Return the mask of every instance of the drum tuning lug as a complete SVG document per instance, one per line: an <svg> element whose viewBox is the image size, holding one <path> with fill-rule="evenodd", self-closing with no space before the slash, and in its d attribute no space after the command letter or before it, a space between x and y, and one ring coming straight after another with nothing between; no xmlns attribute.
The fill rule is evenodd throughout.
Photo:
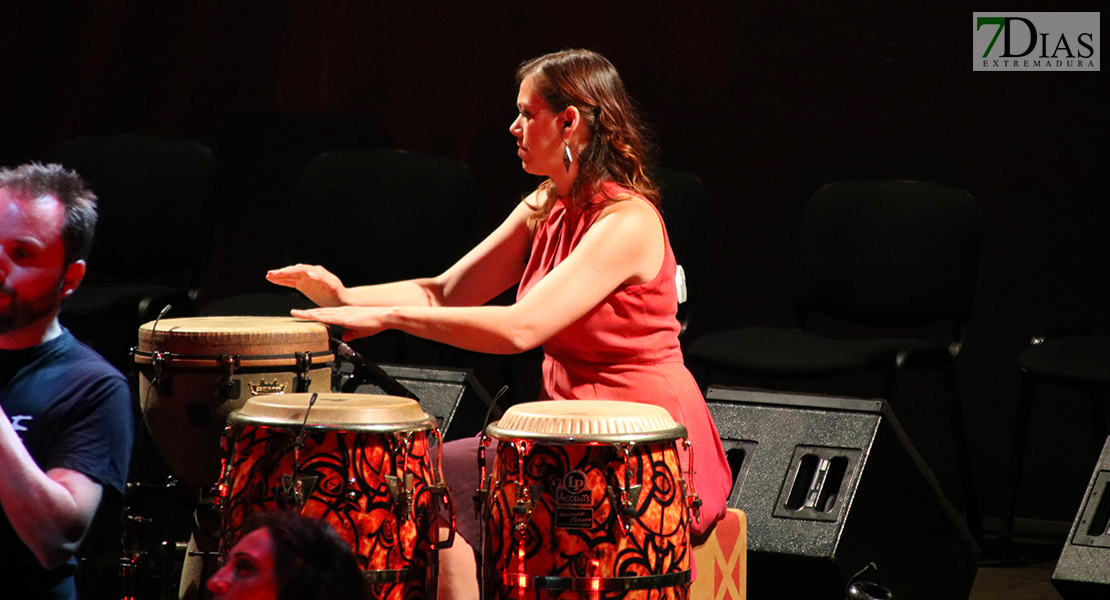
<svg viewBox="0 0 1110 600"><path fill-rule="evenodd" d="M166 354L162 352L154 352L152 355L152 363L154 371L154 377L151 384L157 391L158 395L163 398L167 398L173 396L173 378L163 373L167 362Z"/></svg>
<svg viewBox="0 0 1110 600"><path fill-rule="evenodd" d="M690 489L691 487L683 477L679 482L684 496L686 500L686 504L695 521L700 523L700 509L703 503L697 493Z"/></svg>
<svg viewBox="0 0 1110 600"><path fill-rule="evenodd" d="M635 485L630 485L626 488L619 486L616 488L609 486L610 501L618 516L623 533L627 534L631 529L632 523L632 519L636 514L640 494L642 489L642 485L637 484Z"/></svg>
<svg viewBox="0 0 1110 600"><path fill-rule="evenodd" d="M295 355L297 373L296 377L295 388L296 392L301 393L308 392L311 387L311 379L308 375L312 366L312 353L310 352L296 352Z"/></svg>
<svg viewBox="0 0 1110 600"><path fill-rule="evenodd" d="M156 376L152 384L161 398L168 398L173 396L173 378L168 376Z"/></svg>
<svg viewBox="0 0 1110 600"><path fill-rule="evenodd" d="M628 502L624 507L625 512L630 515L635 513L642 487L642 486L638 484L630 487L628 491Z"/></svg>
<svg viewBox="0 0 1110 600"><path fill-rule="evenodd" d="M221 385L222 389L223 397L226 400L236 400L242 397L242 381L229 376Z"/></svg>
<svg viewBox="0 0 1110 600"><path fill-rule="evenodd" d="M414 474L410 473L405 473L403 486L400 478L390 475L385 477L390 492L399 508L400 516L401 520L407 520L411 512L411 508L413 497Z"/></svg>
<svg viewBox="0 0 1110 600"><path fill-rule="evenodd" d="M284 500L299 509L303 508L304 504L312 494L318 481L318 476L303 476L294 478L290 476L282 476L282 496Z"/></svg>
<svg viewBox="0 0 1110 600"><path fill-rule="evenodd" d="M442 481L436 484L431 484L427 485L427 489L431 494L443 496L449 494L449 488L446 483Z"/></svg>
<svg viewBox="0 0 1110 600"><path fill-rule="evenodd" d="M536 503L542 491L542 485L534 485L529 487L521 486L521 495L512 509L513 513L518 516L517 528L522 534L524 530Z"/></svg>
<svg viewBox="0 0 1110 600"><path fill-rule="evenodd" d="M624 516L631 516L635 515L643 485L637 484L630 486L626 489L620 486L617 487L609 486L610 499L617 509L618 513Z"/></svg>

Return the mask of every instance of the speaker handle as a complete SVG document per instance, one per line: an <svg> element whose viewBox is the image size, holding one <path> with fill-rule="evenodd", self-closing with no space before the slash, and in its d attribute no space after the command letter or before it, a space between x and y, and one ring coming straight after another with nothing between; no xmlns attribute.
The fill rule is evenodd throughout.
<svg viewBox="0 0 1110 600"><path fill-rule="evenodd" d="M850 579L846 589L845 596L846 600L893 600L893 593L887 588L875 583L867 581L858 581L860 577L870 570L878 570L877 566L874 562L870 562Z"/></svg>

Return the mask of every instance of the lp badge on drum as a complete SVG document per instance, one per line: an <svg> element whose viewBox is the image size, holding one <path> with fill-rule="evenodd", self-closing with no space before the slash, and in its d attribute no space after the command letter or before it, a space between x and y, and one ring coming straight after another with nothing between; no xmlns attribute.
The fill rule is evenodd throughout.
<svg viewBox="0 0 1110 600"><path fill-rule="evenodd" d="M591 527L593 520L593 499L592 490L587 488L586 475L581 471L575 470L566 474L561 481L556 493L555 527L582 529Z"/></svg>

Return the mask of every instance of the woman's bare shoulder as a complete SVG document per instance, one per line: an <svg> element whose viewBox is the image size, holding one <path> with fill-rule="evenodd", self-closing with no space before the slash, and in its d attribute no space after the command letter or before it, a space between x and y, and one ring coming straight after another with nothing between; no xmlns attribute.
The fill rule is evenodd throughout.
<svg viewBox="0 0 1110 600"><path fill-rule="evenodd" d="M599 218L610 216L620 215L620 219L628 219L650 223L658 220L657 212L651 203L641 195L625 190L621 190L613 196L609 203L602 208Z"/></svg>

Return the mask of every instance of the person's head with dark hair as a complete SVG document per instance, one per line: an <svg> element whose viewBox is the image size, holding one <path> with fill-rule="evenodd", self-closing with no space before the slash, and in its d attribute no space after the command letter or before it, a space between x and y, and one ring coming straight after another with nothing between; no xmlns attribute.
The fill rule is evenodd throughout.
<svg viewBox="0 0 1110 600"><path fill-rule="evenodd" d="M367 596L365 580L351 548L325 520L305 517L289 511L274 511L255 514L248 518L244 535L229 552L228 563L209 579L207 586L217 600L365 600Z"/></svg>
<svg viewBox="0 0 1110 600"><path fill-rule="evenodd" d="M63 205L65 213L62 234L65 251L65 266L87 258L92 242L97 219L97 198L77 173L57 164L30 163L13 168L0 168L0 188L7 188L16 196L32 199L51 195Z"/></svg>
<svg viewBox="0 0 1110 600"><path fill-rule="evenodd" d="M581 205L598 193L607 193L603 184L614 183L642 195L654 204L659 205L659 192L646 173L650 147L644 136L645 129L616 69L604 56L590 50L574 49L547 54L525 62L518 69L516 77L521 90L517 100L522 113L511 129L523 151L525 171L551 177L540 189L546 189L547 196L540 208L540 216L546 215L556 196L567 196ZM548 165L546 170L537 161L530 164L524 153L541 150L540 144L525 139L526 122L538 116L543 120L552 120L558 132L562 164ZM575 174L569 186L558 186L559 168ZM528 97L534 95L544 106L529 106ZM538 115L544 109L550 111L552 119L544 119L548 114ZM555 177L549 171L554 168Z"/></svg>
<svg viewBox="0 0 1110 600"><path fill-rule="evenodd" d="M85 275L86 269L84 257L88 254L96 221L96 199L77 174L58 165L43 165L35 163L13 168L0 168L0 348L14 349L31 347L60 335L62 330L56 318L63 298L73 293Z"/></svg>

